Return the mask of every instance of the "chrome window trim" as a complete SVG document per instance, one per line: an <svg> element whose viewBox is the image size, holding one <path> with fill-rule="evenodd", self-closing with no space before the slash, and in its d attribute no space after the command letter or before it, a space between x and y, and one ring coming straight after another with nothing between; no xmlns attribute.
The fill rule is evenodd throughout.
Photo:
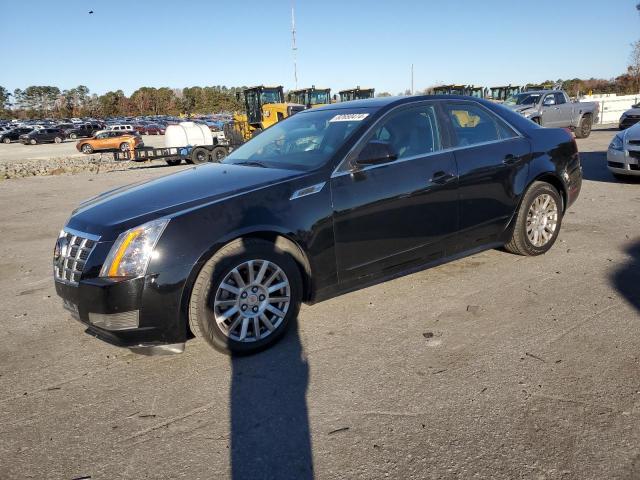
<svg viewBox="0 0 640 480"><path fill-rule="evenodd" d="M449 102L454 103L471 103L482 108L492 116L497 117L511 129L516 135L510 138L494 140L470 145L451 147L428 153L408 157L384 163L364 167L357 170L359 172L365 171L393 164L398 164L404 162L436 155L451 152L509 141L520 138L525 138L523 134L509 122L478 102L471 100L461 99L457 99ZM360 139L367 137L372 129L396 110L408 105L415 106L431 103L446 103L448 100L424 100L426 101L415 102L415 104L402 104L393 108L386 114L367 129ZM337 178L346 175L351 175L354 171L350 170L339 171L341 167L349 158L358 146L360 142L359 140L349 151L333 171L330 178Z"/></svg>

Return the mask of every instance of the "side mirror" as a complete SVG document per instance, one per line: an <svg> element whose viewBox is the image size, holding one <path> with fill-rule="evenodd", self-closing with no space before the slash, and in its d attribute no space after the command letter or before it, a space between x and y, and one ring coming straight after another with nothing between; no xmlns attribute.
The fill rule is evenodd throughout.
<svg viewBox="0 0 640 480"><path fill-rule="evenodd" d="M376 140L372 140L362 149L356 160L356 164L361 165L372 165L386 163L397 159L398 155L393 150L388 142Z"/></svg>

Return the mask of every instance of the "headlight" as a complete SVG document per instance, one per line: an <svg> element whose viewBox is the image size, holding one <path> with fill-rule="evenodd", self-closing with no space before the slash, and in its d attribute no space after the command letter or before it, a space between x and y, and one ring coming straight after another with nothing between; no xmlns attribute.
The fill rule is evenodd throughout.
<svg viewBox="0 0 640 480"><path fill-rule="evenodd" d="M618 133L612 140L609 146L609 149L619 151L623 151L623 138Z"/></svg>
<svg viewBox="0 0 640 480"><path fill-rule="evenodd" d="M100 274L101 277L137 277L145 274L150 260L155 254L154 249L162 233L170 219L160 219L152 221L131 229L120 234L110 251L102 267Z"/></svg>

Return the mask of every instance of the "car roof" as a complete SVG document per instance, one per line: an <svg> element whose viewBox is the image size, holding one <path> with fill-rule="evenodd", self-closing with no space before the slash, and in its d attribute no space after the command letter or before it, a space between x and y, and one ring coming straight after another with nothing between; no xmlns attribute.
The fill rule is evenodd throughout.
<svg viewBox="0 0 640 480"><path fill-rule="evenodd" d="M360 100L355 100L320 106L300 113L323 110L368 108L373 109L380 109L384 107L418 102L430 100L464 100L490 104L489 101L475 97L459 95L418 95L414 96L378 97Z"/></svg>

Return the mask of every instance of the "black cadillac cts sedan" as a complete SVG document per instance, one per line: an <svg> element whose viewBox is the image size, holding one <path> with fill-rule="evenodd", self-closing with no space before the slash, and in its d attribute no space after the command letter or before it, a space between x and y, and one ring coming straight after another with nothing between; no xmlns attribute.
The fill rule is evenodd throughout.
<svg viewBox="0 0 640 480"><path fill-rule="evenodd" d="M68 310L87 327L87 332L117 345L161 353L182 351L186 340L199 335L220 352L247 353L265 348L283 335L303 302L313 303L384 280L492 248L503 247L516 254L533 256L545 253L556 241L564 214L579 195L583 175L576 145L569 131L543 128L499 105L469 97L425 96L363 100L336 104L299 113L264 131L218 164L205 164L154 180L107 192L81 204L73 213L56 242L53 266L56 289Z"/></svg>

